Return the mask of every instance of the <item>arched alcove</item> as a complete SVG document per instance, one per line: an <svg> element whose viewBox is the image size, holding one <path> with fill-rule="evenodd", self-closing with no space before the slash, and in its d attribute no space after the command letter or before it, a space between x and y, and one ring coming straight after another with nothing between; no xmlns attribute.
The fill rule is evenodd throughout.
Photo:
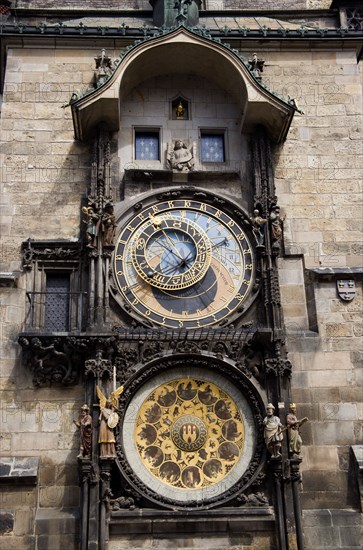
<svg viewBox="0 0 363 550"><path fill-rule="evenodd" d="M241 118L240 123L241 131L250 131L257 125L264 125L274 142L284 141L295 110L294 106L277 97L256 81L237 53L219 42L198 34L182 26L177 29L136 44L129 49L123 56L111 78L97 89L72 103L72 109L76 138L83 140L92 135L94 129L101 121L106 122L111 130L119 131L120 105L125 97L144 80L163 75L182 74L197 75L209 79L232 95L241 109Z"/></svg>

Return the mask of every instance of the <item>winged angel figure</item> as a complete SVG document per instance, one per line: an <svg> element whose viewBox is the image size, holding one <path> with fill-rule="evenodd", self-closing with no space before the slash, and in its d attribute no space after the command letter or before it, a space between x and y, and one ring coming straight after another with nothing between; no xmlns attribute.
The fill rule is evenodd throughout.
<svg viewBox="0 0 363 550"><path fill-rule="evenodd" d="M123 391L123 385L112 391L108 399L102 392L98 385L96 389L100 405L100 416L99 418L100 422L98 444L99 442L100 456L103 457L116 457L115 442L115 438L113 430L117 425L119 421L119 416L117 413L119 402L119 397Z"/></svg>
<svg viewBox="0 0 363 550"><path fill-rule="evenodd" d="M167 161L170 168L175 171L188 172L193 169L194 163L194 159L193 146L189 148L181 139L177 139L174 143L168 145L167 157Z"/></svg>

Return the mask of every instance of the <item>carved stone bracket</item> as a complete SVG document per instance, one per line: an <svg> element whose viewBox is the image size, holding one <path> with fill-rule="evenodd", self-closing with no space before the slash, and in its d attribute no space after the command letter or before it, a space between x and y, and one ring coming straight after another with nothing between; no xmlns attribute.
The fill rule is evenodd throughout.
<svg viewBox="0 0 363 550"><path fill-rule="evenodd" d="M264 493L262 492L258 492L254 493L250 493L248 494L242 493L237 497L237 501L242 505L251 506L255 507L258 506L268 506L268 500Z"/></svg>
<svg viewBox="0 0 363 550"><path fill-rule="evenodd" d="M173 355L202 355L207 353L212 357L222 360L229 359L234 361L238 371L248 378L254 378L264 385L264 359L260 350L261 344L255 325L240 329L177 331L157 329L152 330L143 328L127 330L116 326L113 334L101 334L92 336L78 335L59 335L23 333L19 336L19 343L23 349L24 362L33 375L33 382L35 386L49 385L54 383L68 385L77 383L82 373L87 377L92 376L96 379L112 377L115 368L118 383L122 384L132 376L149 361ZM277 367L288 372L290 363L271 359L265 362L265 373L277 373Z"/></svg>
<svg viewBox="0 0 363 550"><path fill-rule="evenodd" d="M88 459L83 459L78 461L78 465L79 477L81 484L87 483L88 482L94 479L94 473L92 461Z"/></svg>
<svg viewBox="0 0 363 550"><path fill-rule="evenodd" d="M33 375L33 384L37 387L45 385L50 385L54 383L65 385L70 385L74 384L78 381L83 362L82 355L84 352L84 344L80 341L74 338L66 338L30 337L20 336L18 341L22 348L25 363Z"/></svg>
<svg viewBox="0 0 363 550"><path fill-rule="evenodd" d="M292 372L292 363L288 359L284 359L280 357L265 359L265 370L266 374L271 374L277 377L278 376L282 377L286 376L290 379Z"/></svg>
<svg viewBox="0 0 363 550"><path fill-rule="evenodd" d="M112 370L112 365L109 360L100 358L94 359L89 359L85 361L85 376L89 376L91 374L98 378L102 378L105 375L111 376Z"/></svg>
<svg viewBox="0 0 363 550"><path fill-rule="evenodd" d="M300 470L300 465L302 461L302 458L298 458L296 459L291 459L289 460L290 470L290 479L293 483L302 481Z"/></svg>

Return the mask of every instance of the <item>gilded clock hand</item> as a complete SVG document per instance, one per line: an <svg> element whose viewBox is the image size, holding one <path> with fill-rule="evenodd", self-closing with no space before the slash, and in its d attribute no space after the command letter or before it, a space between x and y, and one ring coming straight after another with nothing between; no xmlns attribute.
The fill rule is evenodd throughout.
<svg viewBox="0 0 363 550"><path fill-rule="evenodd" d="M174 252L172 252L174 251L162 242L163 241L158 240L158 244L160 245L169 252L175 256L179 259L181 259L181 256Z"/></svg>
<svg viewBox="0 0 363 550"><path fill-rule="evenodd" d="M171 247L173 247L175 250L175 254L173 251L172 253L177 256L178 256L180 260L182 259L175 246L173 242L168 235L162 228L161 230L162 234L163 234L169 243Z"/></svg>
<svg viewBox="0 0 363 550"><path fill-rule="evenodd" d="M228 239L225 237L223 240L218 243L215 243L213 246L212 244L211 250L212 250L228 243ZM189 256L195 252L193 251L191 251L185 259L185 263L189 263L189 261L193 261L194 258L192 258Z"/></svg>

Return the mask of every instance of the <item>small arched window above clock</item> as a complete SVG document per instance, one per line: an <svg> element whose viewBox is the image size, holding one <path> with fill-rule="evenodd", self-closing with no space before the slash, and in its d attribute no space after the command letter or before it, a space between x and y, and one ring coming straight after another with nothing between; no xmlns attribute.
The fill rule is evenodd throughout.
<svg viewBox="0 0 363 550"><path fill-rule="evenodd" d="M191 118L190 113L190 102L187 98L180 94L170 101L170 118L173 120L188 120Z"/></svg>

